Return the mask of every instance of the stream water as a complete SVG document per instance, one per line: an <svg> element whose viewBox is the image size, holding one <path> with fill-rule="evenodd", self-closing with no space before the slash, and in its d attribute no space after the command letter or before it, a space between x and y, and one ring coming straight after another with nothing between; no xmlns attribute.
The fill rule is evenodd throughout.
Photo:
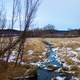
<svg viewBox="0 0 80 80"><path fill-rule="evenodd" d="M37 80L52 80L52 78L56 78L55 80L71 80L72 77L72 75L68 74L65 75L62 73L50 70L47 68L47 65L51 64L50 65L55 65L56 68L58 69L62 67L62 63L60 61L58 57L58 56L55 51L55 52L53 47L51 47L51 45L48 45L48 52L46 53L47 54L47 60L41 63L41 65L38 67L38 69L37 69L37 75L38 77L37 77ZM57 79L58 77L61 77L61 78ZM54 79L53 80L54 80Z"/></svg>

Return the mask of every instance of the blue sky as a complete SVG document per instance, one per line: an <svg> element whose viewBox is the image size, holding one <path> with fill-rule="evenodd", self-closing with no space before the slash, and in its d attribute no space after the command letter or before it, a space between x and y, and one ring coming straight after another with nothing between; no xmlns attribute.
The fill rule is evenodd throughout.
<svg viewBox="0 0 80 80"><path fill-rule="evenodd" d="M40 6L37 13L37 23L39 23L39 25L43 26L47 24L51 24L55 25L55 28L58 29L66 29L64 30L74 28L80 28L80 0L43 0L43 1Z"/></svg>
<svg viewBox="0 0 80 80"><path fill-rule="evenodd" d="M53 24L54 25L56 29L65 30L69 29L80 28L80 0L42 0L41 3L41 5L39 6L35 20L36 27L37 26L42 27L48 24ZM7 12L8 12L7 17L10 18L10 14L12 9L11 8L10 6L12 6L12 0L5 0L3 1L7 1L6 4L7 8L6 6Z"/></svg>

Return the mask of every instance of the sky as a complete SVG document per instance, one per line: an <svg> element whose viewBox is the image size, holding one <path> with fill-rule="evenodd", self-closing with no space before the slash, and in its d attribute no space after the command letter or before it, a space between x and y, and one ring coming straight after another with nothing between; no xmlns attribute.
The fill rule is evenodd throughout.
<svg viewBox="0 0 80 80"><path fill-rule="evenodd" d="M54 25L56 29L66 30L69 29L80 28L80 0L43 0L38 10L37 15L37 20L36 18L37 23L41 26L44 26L48 24L53 24Z"/></svg>
<svg viewBox="0 0 80 80"><path fill-rule="evenodd" d="M42 0L37 12L35 20L34 24L35 22L36 26L41 27L43 27L47 25L47 24L51 24L55 26L55 29L64 30L71 29L80 28L80 0ZM8 14L7 15L8 19L10 19L10 15L11 11L12 10L10 6L12 6L12 0L7 0L6 5L8 7L6 7Z"/></svg>

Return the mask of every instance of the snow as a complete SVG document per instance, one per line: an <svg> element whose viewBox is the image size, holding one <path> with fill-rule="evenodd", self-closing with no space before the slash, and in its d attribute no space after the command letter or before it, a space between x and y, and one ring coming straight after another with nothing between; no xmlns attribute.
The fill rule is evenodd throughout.
<svg viewBox="0 0 80 80"><path fill-rule="evenodd" d="M10 57L8 61L9 62L13 62L15 59L16 58L15 55L10 55Z"/></svg>
<svg viewBox="0 0 80 80"><path fill-rule="evenodd" d="M68 50L66 51L71 51L73 49L69 47L65 48Z"/></svg>
<svg viewBox="0 0 80 80"><path fill-rule="evenodd" d="M63 63L63 67L67 67L68 65L65 63Z"/></svg>
<svg viewBox="0 0 80 80"><path fill-rule="evenodd" d="M75 57L71 59L73 60L73 61L77 63L80 63L80 60L79 60Z"/></svg>
<svg viewBox="0 0 80 80"><path fill-rule="evenodd" d="M42 52L42 55L45 56L46 54L46 52Z"/></svg>
<svg viewBox="0 0 80 80"><path fill-rule="evenodd" d="M28 50L27 53L28 51L28 55L32 55L33 54L33 50Z"/></svg>
<svg viewBox="0 0 80 80"><path fill-rule="evenodd" d="M52 51L58 51L59 48L57 47L58 48L53 48Z"/></svg>
<svg viewBox="0 0 80 80"><path fill-rule="evenodd" d="M80 79L77 78L73 76L71 80L80 80Z"/></svg>
<svg viewBox="0 0 80 80"><path fill-rule="evenodd" d="M75 49L77 50L75 51L79 51L80 53L80 47Z"/></svg>
<svg viewBox="0 0 80 80"><path fill-rule="evenodd" d="M61 77L59 76L55 78L58 80L65 80L65 77Z"/></svg>

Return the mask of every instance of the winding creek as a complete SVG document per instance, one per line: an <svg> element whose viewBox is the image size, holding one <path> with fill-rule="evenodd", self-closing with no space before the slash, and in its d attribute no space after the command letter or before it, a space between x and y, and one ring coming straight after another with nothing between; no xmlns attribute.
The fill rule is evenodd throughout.
<svg viewBox="0 0 80 80"><path fill-rule="evenodd" d="M50 45L48 45L47 59L46 61L42 62L40 66L38 67L37 72L37 80L71 80L72 76L72 75L67 73L65 74L62 73L57 70L63 66L58 57L58 56L54 50L54 48ZM48 65L53 65L55 69L54 71L49 69L47 66Z"/></svg>

